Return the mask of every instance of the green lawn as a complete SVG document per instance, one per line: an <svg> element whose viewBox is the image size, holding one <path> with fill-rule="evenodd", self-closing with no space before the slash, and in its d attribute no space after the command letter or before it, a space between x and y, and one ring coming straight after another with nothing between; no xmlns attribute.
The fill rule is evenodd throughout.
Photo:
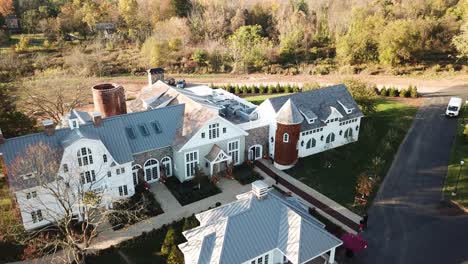
<svg viewBox="0 0 468 264"><path fill-rule="evenodd" d="M468 108L465 104L463 114L463 118L459 118L458 123L457 135L453 144L450 162L448 169L448 174L446 180L444 189L445 195L463 207L468 208L468 140L464 138L463 134L464 124L464 118L466 118ZM454 192L456 186L459 173L461 174L458 180L458 185L457 189L456 196L452 196L452 192ZM460 162L462 159L465 163L460 172Z"/></svg>
<svg viewBox="0 0 468 264"><path fill-rule="evenodd" d="M269 98L281 96L289 94L290 93L282 93L278 94L268 94L252 96L242 98L254 104L258 105L262 103L264 101Z"/></svg>
<svg viewBox="0 0 468 264"><path fill-rule="evenodd" d="M301 159L295 167L286 172L339 203L358 213L363 213L370 204L370 200L365 206L354 205L355 189L357 179L359 175L364 174L377 180L374 189L374 194L390 166L398 148L411 124L417 108L386 99L380 98L376 112L367 116L362 120L358 142L353 143L334 149Z"/></svg>

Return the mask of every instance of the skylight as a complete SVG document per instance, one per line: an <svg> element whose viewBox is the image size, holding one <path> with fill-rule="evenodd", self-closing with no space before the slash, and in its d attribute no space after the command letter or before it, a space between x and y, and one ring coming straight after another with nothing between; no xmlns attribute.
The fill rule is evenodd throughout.
<svg viewBox="0 0 468 264"><path fill-rule="evenodd" d="M150 133L146 125L147 124L139 124L138 126L140 131L143 136L147 136L151 134Z"/></svg>
<svg viewBox="0 0 468 264"><path fill-rule="evenodd" d="M155 132L159 134L160 133L162 133L162 130L159 122L157 121L153 121L152 123L151 121L151 126L152 124L154 131L155 129Z"/></svg>
<svg viewBox="0 0 468 264"><path fill-rule="evenodd" d="M126 127L127 136L131 139L136 139L136 134L134 128L130 126Z"/></svg>

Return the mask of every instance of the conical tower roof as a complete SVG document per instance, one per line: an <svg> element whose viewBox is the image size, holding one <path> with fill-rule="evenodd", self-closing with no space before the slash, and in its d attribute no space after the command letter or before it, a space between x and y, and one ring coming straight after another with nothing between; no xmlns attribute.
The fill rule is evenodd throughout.
<svg viewBox="0 0 468 264"><path fill-rule="evenodd" d="M276 119L278 123L289 125L302 123L304 119L302 115L295 105L292 101L291 99L288 99L280 109L277 114L277 118Z"/></svg>

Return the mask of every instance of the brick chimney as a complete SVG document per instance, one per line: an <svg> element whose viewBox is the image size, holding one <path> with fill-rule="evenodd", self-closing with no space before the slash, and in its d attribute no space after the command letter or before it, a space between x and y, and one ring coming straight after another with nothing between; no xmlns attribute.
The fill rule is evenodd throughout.
<svg viewBox="0 0 468 264"><path fill-rule="evenodd" d="M95 127L100 127L102 124L102 116L100 112L95 112L92 114L93 122Z"/></svg>
<svg viewBox="0 0 468 264"><path fill-rule="evenodd" d="M1 130L0 128L0 144L3 144L5 141L5 139Z"/></svg>
<svg viewBox="0 0 468 264"><path fill-rule="evenodd" d="M49 136L50 136L54 135L55 131L55 126L52 120L44 120L42 123L46 134Z"/></svg>

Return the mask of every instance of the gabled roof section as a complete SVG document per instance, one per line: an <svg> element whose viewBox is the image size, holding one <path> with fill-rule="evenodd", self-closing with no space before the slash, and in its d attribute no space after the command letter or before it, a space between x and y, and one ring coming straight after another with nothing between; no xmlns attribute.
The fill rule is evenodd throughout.
<svg viewBox="0 0 468 264"><path fill-rule="evenodd" d="M277 115L276 119L278 123L290 125L294 124L298 124L303 123L304 119L300 112L291 99L288 99L283 105L277 113Z"/></svg>
<svg viewBox="0 0 468 264"><path fill-rule="evenodd" d="M76 129L72 130L68 128L57 129L53 135L49 136L42 132L13 138L6 139L4 143L0 145L0 153L2 153L7 167L17 157L25 153L28 147L37 144L41 142L62 151L67 147L82 139L88 139L101 141L118 164L121 164L133 161L133 154L171 146L176 136L182 125L182 121L185 105L178 105L157 109L142 112L132 113L104 118L101 125L97 127L92 123L85 124ZM147 136L142 135L138 125L144 124L148 127L149 133ZM125 129L127 127L133 127L135 132L135 138L131 139L128 136ZM160 127L160 131L158 134L152 125L156 121Z"/></svg>
<svg viewBox="0 0 468 264"><path fill-rule="evenodd" d="M290 199L286 199L280 194L274 191L270 191L267 197L260 200L251 193L239 195L237 201L196 215L201 225L196 228L183 232L188 241L179 246L189 263L242 263L271 250L277 249L284 253L294 263L304 263L342 244L340 240L327 232L323 225Z"/></svg>
<svg viewBox="0 0 468 264"><path fill-rule="evenodd" d="M363 116L363 115L357 104L345 85L341 84L315 90L281 96L268 99L276 113L278 113L284 104L290 99L302 114L310 111L314 112L320 120L326 120L331 113L331 107L335 108L342 114L344 119L350 119ZM306 130L315 128L321 125L320 121L309 124L305 121L301 123L301 130ZM349 108L355 108L351 113L347 113L341 104L342 104Z"/></svg>

